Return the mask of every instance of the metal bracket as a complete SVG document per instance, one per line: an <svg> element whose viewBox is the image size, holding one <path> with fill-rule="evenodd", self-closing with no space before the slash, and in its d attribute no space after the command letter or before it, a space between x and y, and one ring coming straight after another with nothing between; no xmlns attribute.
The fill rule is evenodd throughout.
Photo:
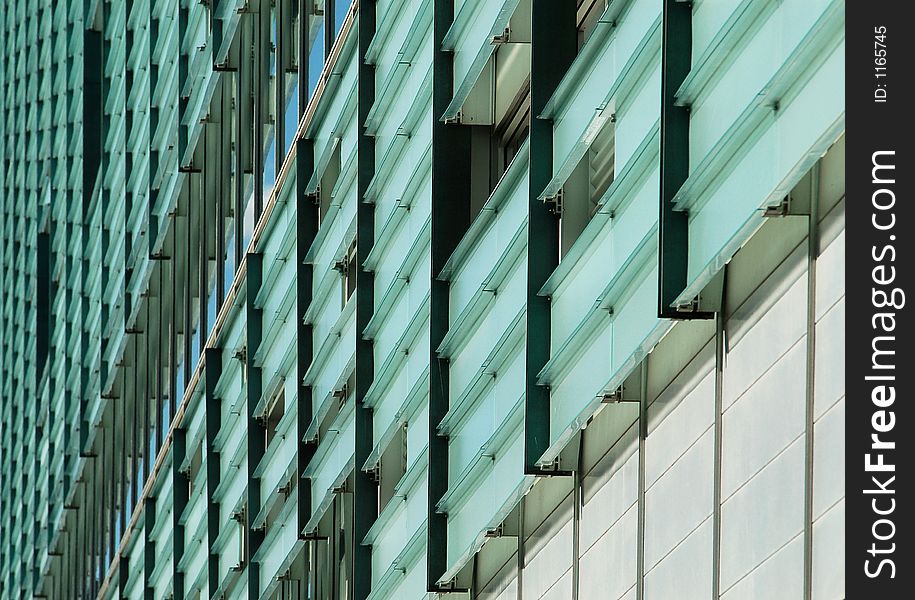
<svg viewBox="0 0 915 600"><path fill-rule="evenodd" d="M724 269L720 269L700 292L696 301L699 311L706 313L714 313L721 310L722 300L722 295L724 291Z"/></svg>
<svg viewBox="0 0 915 600"><path fill-rule="evenodd" d="M714 318L714 310L710 310L705 306L706 302L702 301L700 297L698 296L691 300L674 306L676 316L667 317L679 320L701 319L701 320Z"/></svg>
<svg viewBox="0 0 915 600"><path fill-rule="evenodd" d="M563 190L560 188L554 196L550 196L543 199L544 203L549 205L549 209L553 214L561 216L563 212Z"/></svg>
<svg viewBox="0 0 915 600"><path fill-rule="evenodd" d="M602 403L607 404L615 404L623 402L623 387L620 385L617 389L609 392L605 392L602 397Z"/></svg>
<svg viewBox="0 0 915 600"><path fill-rule="evenodd" d="M768 206L764 209L763 216L768 218L777 217L783 217L789 215L789 199L786 195L777 205L772 206Z"/></svg>
<svg viewBox="0 0 915 600"><path fill-rule="evenodd" d="M502 34L496 35L491 37L490 43L494 45L503 44L509 43L510 39L510 35L511 31L509 27L505 27Z"/></svg>
<svg viewBox="0 0 915 600"><path fill-rule="evenodd" d="M348 269L348 262L345 258L341 260L335 261L334 266L333 264L333 269L337 271L342 275L346 273Z"/></svg>
<svg viewBox="0 0 915 600"><path fill-rule="evenodd" d="M527 474L546 477L561 476L570 476L573 472L563 469L560 463L560 456L556 456L550 463L538 464L536 469L527 472Z"/></svg>
<svg viewBox="0 0 915 600"><path fill-rule="evenodd" d="M693 313L699 311L699 298L697 297L691 300L684 303L678 304L675 308L678 313Z"/></svg>
<svg viewBox="0 0 915 600"><path fill-rule="evenodd" d="M380 461L372 467L363 471L371 478L372 482L378 484L381 480L380 465Z"/></svg>
<svg viewBox="0 0 915 600"><path fill-rule="evenodd" d="M504 525L500 523L496 528L488 529L485 533L485 538L499 538L503 536L504 529Z"/></svg>
<svg viewBox="0 0 915 600"><path fill-rule="evenodd" d="M332 396L338 399L341 407L345 404L345 401L348 394L348 388L345 383L341 388L337 389L332 392Z"/></svg>
<svg viewBox="0 0 915 600"><path fill-rule="evenodd" d="M458 585L456 577L447 582L436 585L436 593L443 594L448 594L450 598L454 594L469 594L469 590Z"/></svg>
<svg viewBox="0 0 915 600"><path fill-rule="evenodd" d="M247 362L247 349L245 345L239 349L233 354L233 358L238 359L240 362L245 363Z"/></svg>

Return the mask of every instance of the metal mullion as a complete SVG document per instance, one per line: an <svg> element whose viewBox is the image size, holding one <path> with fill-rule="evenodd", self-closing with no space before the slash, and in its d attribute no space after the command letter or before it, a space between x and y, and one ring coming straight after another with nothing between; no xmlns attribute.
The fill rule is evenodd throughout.
<svg viewBox="0 0 915 600"><path fill-rule="evenodd" d="M87 593L91 596L95 595L96 578L95 574L98 564L97 546L98 536L98 525L97 514L99 510L99 496L98 492L99 480L98 460L94 458L88 458L92 464L91 471L91 482L86 482L86 487L91 489L91 496L85 507L87 514L83 517L87 524L88 533L86 543L87 581Z"/></svg>
<svg viewBox="0 0 915 600"><path fill-rule="evenodd" d="M149 86L147 109L149 116L147 127L147 140L152 141L158 127L159 107L153 102L158 84L158 76L159 64L153 60L155 42L158 37L159 21L153 18L153 10L151 2L147 2L147 26L148 30L146 50ZM158 237L160 225L153 212L157 203L159 190L152 185L159 166L159 152L150 146L149 150L148 177L149 181L148 188L149 193L147 211L149 227L148 241L150 254L151 253Z"/></svg>
<svg viewBox="0 0 915 600"><path fill-rule="evenodd" d="M298 4L299 22L297 35L298 55L298 74L299 80L298 115L300 121L305 112L309 99L309 57L310 53L309 38L309 29L311 14L309 7L311 4L311 0L297 0Z"/></svg>
<svg viewBox="0 0 915 600"><path fill-rule="evenodd" d="M585 473L584 450L585 445L584 438L588 429L581 429L578 438L578 449L576 465L573 475L573 510L572 555L572 600L579 600L581 575L580 568L581 540L581 524L584 499L584 481Z"/></svg>
<svg viewBox="0 0 915 600"><path fill-rule="evenodd" d="M105 430L111 427L102 429L101 436L101 448L95 461L98 467L96 474L97 497L96 508L96 521L95 526L97 535L95 543L96 559L96 571L101 576L95 578L95 584L93 588L93 596L97 594L109 566L105 562L107 531L107 523L106 518L108 511L108 504L109 500L108 489L110 477L108 475L110 471L108 466L111 441Z"/></svg>
<svg viewBox="0 0 915 600"><path fill-rule="evenodd" d="M220 91L221 115L219 126L219 143L217 149L218 158L217 162L219 171L216 178L215 226L214 230L216 245L215 275L216 279L216 308L217 314L221 311L225 300L225 288L226 236L225 224L226 220L226 188L223 183L230 175L229 163L230 153L226 152L231 143L231 131L230 126L227 122L231 122L231 99L227 89L229 85L228 75L224 73L221 79Z"/></svg>
<svg viewBox="0 0 915 600"><path fill-rule="evenodd" d="M166 398L164 390L163 374L164 366L168 359L170 349L164 345L167 343L169 325L166 315L168 315L166 290L172 286L166 285L164 274L167 264L163 261L159 262L158 279L159 299L156 318L157 326L156 362L155 377L156 409L155 413L156 421L156 455L162 447L167 423L163 423L163 416Z"/></svg>
<svg viewBox="0 0 915 600"><path fill-rule="evenodd" d="M70 536L71 548L70 556L75 558L69 562L71 566L71 590L80 590L80 579L82 567L81 562L81 557L82 553L80 552L79 541L83 520L77 518L79 489L74 496L74 500L77 504L77 508L69 516L71 520L75 522L70 530L73 534Z"/></svg>
<svg viewBox="0 0 915 600"><path fill-rule="evenodd" d="M80 526L79 542L80 552L78 556L81 581L80 589L84 592L88 594L90 584L91 566L90 554L91 542L90 519L88 519L86 514L95 498L91 494L91 485L89 481L84 481L81 490L83 499L75 513ZM86 465L85 470L91 472L90 466ZM87 457L87 461L92 459Z"/></svg>
<svg viewBox="0 0 915 600"><path fill-rule="evenodd" d="M119 523L116 529L122 536L127 527L127 407L124 395L124 385L122 381L120 396L111 401L119 406L121 410L115 410L115 423L114 427L116 433L114 450L121 459L113 461L121 463L116 466L117 480L113 494L115 498L115 518ZM112 560L120 542L120 536L112 532ZM119 412L121 417L120 424L116 423Z"/></svg>
<svg viewBox="0 0 915 600"><path fill-rule="evenodd" d="M120 530L122 536L126 530L128 520L129 490L130 486L129 483L128 458L129 452L128 443L128 422L127 418L128 406L126 381L122 380L120 397L115 400L120 402L122 407L121 414L121 422L120 475L119 506Z"/></svg>
<svg viewBox="0 0 915 600"><path fill-rule="evenodd" d="M149 433L150 423L150 406L149 379L148 375L149 369L148 334L149 330L148 309L148 301L143 309L146 313L146 321L144 325L143 332L136 334L137 355L137 361L135 366L137 390L137 401L142 402L141 410L142 416L142 437L140 441L141 455L141 462L143 477L139 483L144 483L149 476L150 466L150 437Z"/></svg>
<svg viewBox="0 0 915 600"><path fill-rule="evenodd" d="M326 63L331 54L335 39L335 34L334 30L335 22L335 4L334 0L324 0L324 14L323 18L324 22L324 62ZM361 15L361 5L360 7L360 17ZM367 0L370 2L373 0Z"/></svg>
<svg viewBox="0 0 915 600"><path fill-rule="evenodd" d="M160 437L162 433L161 418L161 404L160 392L161 376L160 369L161 319L159 318L161 302L161 286L156 284L159 291L155 298L150 294L147 298L147 323L146 327L147 337L147 380L149 415L148 447L151 467L161 445ZM156 337L155 344L152 337L154 332ZM155 306L151 306L154 302Z"/></svg>
<svg viewBox="0 0 915 600"><path fill-rule="evenodd" d="M80 303L80 348L82 360L80 364L80 425L81 429L80 442L80 451L87 455L92 451L87 446L89 435L89 424L86 419L89 401L88 397L89 377L89 368L86 363L89 356L89 345L90 337L86 326L89 310L89 302L87 281L89 273L88 247L89 225L83 217L81 221L81 230L80 242L81 248ZM88 201L84 197L83 216L87 215Z"/></svg>
<svg viewBox="0 0 915 600"><path fill-rule="evenodd" d="M804 600L809 600L813 597L814 523L814 498L815 416L816 333L816 279L819 248L820 163L817 162L811 170L810 211L808 218L807 292L806 329L806 340L805 439L805 489L804 522Z"/></svg>
<svg viewBox="0 0 915 600"><path fill-rule="evenodd" d="M51 279L51 237L47 230L38 232L37 247L37 259L36 263L37 277L36 293L37 297L36 316L36 384L40 381L44 373L48 371L49 345L51 326L50 301Z"/></svg>
<svg viewBox="0 0 915 600"><path fill-rule="evenodd" d="M183 277L179 278L178 284L183 284L182 304L183 310L183 349L184 353L183 382L182 388L186 389L190 381L192 360L192 338L193 334L192 321L192 286L191 269L193 252L192 243L192 205L189 192L186 204L187 214L185 218L183 242L184 244Z"/></svg>
<svg viewBox="0 0 915 600"><path fill-rule="evenodd" d="M638 424L639 430L638 453L637 541L637 563L636 596L637 600L643 600L645 596L644 588L645 572L645 534L646 512L646 451L648 432L648 361L646 357L642 362L639 368L640 385L639 390L639 409Z"/></svg>
<svg viewBox="0 0 915 600"><path fill-rule="evenodd" d="M83 526L82 546L83 552L82 558L83 572L83 587L87 595L92 586L92 581L93 577L92 570L92 542L94 530L93 524L93 520L86 515L80 515ZM83 493L86 510L95 505L95 491L94 487L90 482L86 481L83 487ZM87 465L87 469L90 473L94 470ZM85 460L94 462L90 457Z"/></svg>
<svg viewBox="0 0 915 600"><path fill-rule="evenodd" d="M342 496L341 492L334 495L331 507L331 525L328 548L329 562L330 595L332 599L339 598L339 575L338 570L339 564L339 560L337 544L338 540L338 509L339 501Z"/></svg>
<svg viewBox="0 0 915 600"><path fill-rule="evenodd" d="M266 44L270 42L269 3L265 0L261 0L258 10L255 14L256 22L254 41L255 79L254 102L254 133L253 138L254 178L254 217L255 223L259 220L263 210L264 203L263 182L265 166L265 145L264 130L267 114L265 109L266 101L269 96L269 53L266 49Z"/></svg>
<svg viewBox="0 0 915 600"><path fill-rule="evenodd" d="M169 267L171 298L169 314L170 318L169 335L169 358L168 369L169 379L168 383L169 395L169 421L174 420L177 409L177 368L179 363L178 348L179 297L177 275L177 242L178 232L176 215L175 222L176 226L173 233L171 258L168 263Z"/></svg>
<svg viewBox="0 0 915 600"><path fill-rule="evenodd" d="M243 246L245 201L244 196L244 156L242 145L244 122L244 97L243 80L241 74L246 65L240 64L234 75L235 84L235 99L234 122L235 140L234 144L235 152L235 164L233 181L235 198L234 219L235 234L234 239L234 250L235 254L234 271L237 272L242 261L244 250ZM241 50L240 54L244 57L244 41L246 37L246 20L239 25L240 31L239 35Z"/></svg>
<svg viewBox="0 0 915 600"><path fill-rule="evenodd" d="M121 554L118 561L118 583L119 597L124 598L128 597L126 588L129 575L129 561L127 555ZM126 533L126 529L122 529L122 535Z"/></svg>
<svg viewBox="0 0 915 600"><path fill-rule="evenodd" d="M189 75L189 57L182 49L188 28L189 10L182 0L176 0L178 16L178 32L176 49L178 56L178 109L177 113L178 139L178 154L179 168L183 167L181 163L187 150L188 140L188 127L182 124L189 102L189 98L180 96Z"/></svg>
<svg viewBox="0 0 915 600"><path fill-rule="evenodd" d="M210 164L211 124L204 124L202 138L204 167L201 172L196 178L200 185L199 194L199 201L189 203L198 207L198 225L196 229L199 233L198 244L199 257L198 266L199 295L198 342L199 352L203 352L207 342L208 328L208 295L209 291L208 278L208 238L210 228L208 222L211 195L208 184L213 185L208 168Z"/></svg>
<svg viewBox="0 0 915 600"><path fill-rule="evenodd" d="M140 465L139 461L140 445L139 437L140 433L139 389L135 370L132 379L132 386L130 402L133 410L133 417L131 423L132 440L131 459L131 485L130 504L132 513L137 503L140 493L140 488L139 471ZM138 365L138 341L134 338L131 342L133 353L133 358L132 363L135 369Z"/></svg>
<svg viewBox="0 0 915 600"><path fill-rule="evenodd" d="M717 600L720 595L721 531L723 431L723 392L724 364L726 356L726 334L727 308L726 304L727 284L727 265L722 275L724 280L718 310L715 315L715 385L714 408L713 437L713 484L712 545L712 599Z"/></svg>
<svg viewBox="0 0 915 600"><path fill-rule="evenodd" d="M119 402L115 399L111 402L112 408L111 443L108 451L111 467L110 472L114 475L109 480L107 516L108 535L105 565L105 572L112 563L119 539L116 534L119 516L118 505L118 487L120 483L120 475L117 458L121 453L119 449L119 429L118 424Z"/></svg>
<svg viewBox="0 0 915 600"><path fill-rule="evenodd" d="M286 40L284 22L286 0L276 0L272 19L275 19L276 43L274 52L275 68L275 101L274 136L276 147L274 154L274 160L275 186L282 168L286 153L285 142L285 101L286 91L285 80L286 74L285 47Z"/></svg>
<svg viewBox="0 0 915 600"><path fill-rule="evenodd" d="M517 600L524 600L524 572L526 568L526 552L527 548L525 526L524 528L526 507L525 498L523 496L518 505L518 533L516 565L517 587Z"/></svg>

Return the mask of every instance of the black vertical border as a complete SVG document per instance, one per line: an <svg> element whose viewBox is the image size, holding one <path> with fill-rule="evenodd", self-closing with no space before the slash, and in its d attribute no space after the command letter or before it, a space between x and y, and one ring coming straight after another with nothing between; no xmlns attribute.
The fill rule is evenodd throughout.
<svg viewBox="0 0 915 600"><path fill-rule="evenodd" d="M846 151L846 395L846 597L853 598L903 599L911 595L913 574L910 544L911 518L904 487L907 480L906 439L912 438L911 409L905 400L912 391L913 338L911 309L881 305L880 294L902 289L908 303L912 301L912 271L915 261L908 235L913 223L911 168L910 108L912 99L908 84L915 49L905 2L851 2L846 5L846 109L848 127ZM882 364L893 363L894 370L872 368L876 344L877 348L895 352L876 359ZM883 462L894 467L893 471L866 471L869 453L871 463ZM875 314L893 314L895 330L887 331ZM893 387L896 401L881 402L879 386L886 386L885 398ZM894 445L888 449L873 449L873 435ZM875 280L888 278L892 267L894 276L892 283L880 284ZM875 165L895 165L895 169L875 169ZM893 425L887 432L884 426L893 418ZM818 539L814 536L813 549L816 554Z"/></svg>

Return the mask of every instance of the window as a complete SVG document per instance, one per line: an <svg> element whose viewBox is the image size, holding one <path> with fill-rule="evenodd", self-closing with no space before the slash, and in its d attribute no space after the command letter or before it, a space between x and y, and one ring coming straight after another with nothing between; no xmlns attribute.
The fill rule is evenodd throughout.
<svg viewBox="0 0 915 600"><path fill-rule="evenodd" d="M490 180L490 187L494 188L499 179L520 149L529 134L531 102L530 87L530 76L526 78L507 107L498 120L493 133L494 155L492 159L492 176Z"/></svg>
<svg viewBox="0 0 915 600"><path fill-rule="evenodd" d="M334 267L341 275L342 279L341 285L342 295L342 306L345 306L356 289L356 283L358 268L358 263L356 255L356 239L354 238L348 248L344 258L336 263Z"/></svg>
<svg viewBox="0 0 915 600"><path fill-rule="evenodd" d="M522 531L522 512L519 505L514 508L500 525L486 533L487 539L472 563L458 576L458 580L467 582L473 591L470 597L476 600L491 600L497 598L515 597L519 591L519 547L518 536Z"/></svg>
<svg viewBox="0 0 915 600"><path fill-rule="evenodd" d="M324 514L318 527L317 536L313 537L311 551L312 577L310 586L314 593L308 597L318 600L351 600L353 596L353 586L352 565L355 542L353 527L352 473L345 483L335 490L333 501Z"/></svg>
<svg viewBox="0 0 915 600"><path fill-rule="evenodd" d="M346 16L349 10L352 0L333 0L334 6L334 26L335 38L339 33Z"/></svg>
<svg viewBox="0 0 915 600"><path fill-rule="evenodd" d="M400 483L407 470L407 423L405 422L398 427L394 436L388 443L381 455L378 467L378 504L380 512L393 497L396 486Z"/></svg>
<svg viewBox="0 0 915 600"><path fill-rule="evenodd" d="M203 455L202 442L197 444L192 453L188 458L184 473L187 479L188 485L188 497L192 497L194 493L194 485L202 465Z"/></svg>
<svg viewBox="0 0 915 600"><path fill-rule="evenodd" d="M248 379L247 366L247 350L246 346L242 346L233 354L233 358L240 362L240 366L242 373L242 380L243 384L247 384Z"/></svg>
<svg viewBox="0 0 915 600"><path fill-rule="evenodd" d="M354 390L355 382L355 370L349 376L344 385L333 392L333 400L325 414L321 419L318 429L317 435L319 444L329 432L334 420Z"/></svg>
<svg viewBox="0 0 915 600"><path fill-rule="evenodd" d="M323 69L325 58L329 48L326 44L325 24L323 6L321 2L315 1L307 21L309 29L308 35L311 45L308 51L307 64L308 81L307 86L309 99L313 96Z"/></svg>
<svg viewBox="0 0 915 600"><path fill-rule="evenodd" d="M578 0L577 20L578 40L578 49L580 50L586 40L593 32L595 27L608 5L608 0Z"/></svg>
<svg viewBox="0 0 915 600"><path fill-rule="evenodd" d="M279 584L272 596L272 600L305 600L314 598L314 595L309 593L310 572L311 568L309 561L309 549L306 545L300 550L286 571L278 576Z"/></svg>
<svg viewBox="0 0 915 600"><path fill-rule="evenodd" d="M288 501L294 482L289 478L276 490L277 497L269 499L270 506L263 525L265 529L272 527L277 521L282 513L287 501Z"/></svg>
<svg viewBox="0 0 915 600"><path fill-rule="evenodd" d="M336 538L335 549L337 574L335 578L337 583L335 592L333 596L335 600L351 600L353 595L352 584L352 569L354 545L353 516L353 493L344 491L336 495L334 508L336 525L334 533Z"/></svg>
<svg viewBox="0 0 915 600"><path fill-rule="evenodd" d="M557 203L557 209L560 214L560 260L566 255L599 208L601 201L614 180L615 158L615 148L614 139L615 129L614 120L612 116L601 128L582 158L564 185Z"/></svg>
<svg viewBox="0 0 915 600"><path fill-rule="evenodd" d="M461 108L460 123L471 126L471 216L479 213L528 136L531 116L530 78L531 66L531 0L521 0L503 33L491 39L496 49Z"/></svg>
<svg viewBox="0 0 915 600"><path fill-rule="evenodd" d="M51 201L48 197L41 210L43 216L42 221L44 225L38 234L37 243L37 284L36 305L36 342L35 346L36 358L36 379L40 381L44 373L49 353L51 312L50 300L52 275L51 248L51 237L47 225L48 218L46 205Z"/></svg>
<svg viewBox="0 0 915 600"><path fill-rule="evenodd" d="M266 410L264 415L265 439L265 448L269 447L271 442L275 436L278 425L284 414L285 408L285 387L281 384Z"/></svg>
<svg viewBox="0 0 915 600"><path fill-rule="evenodd" d="M275 10L277 17L276 50L279 66L277 70L281 74L277 82L277 117L278 128L282 133L280 137L282 142L277 171L281 168L282 162L292 145L298 124L300 114L298 84L298 33L301 20L298 14L298 0L275 0Z"/></svg>
<svg viewBox="0 0 915 600"><path fill-rule="evenodd" d="M239 572L243 570L247 561L247 551L248 547L247 532L247 502L242 502L238 508L231 513L231 519L236 522L238 543L237 554L237 562L230 567L232 571Z"/></svg>
<svg viewBox="0 0 915 600"><path fill-rule="evenodd" d="M271 7L269 11L270 31L270 37L266 45L262 50L267 52L268 72L268 80L267 87L269 91L263 117L266 121L264 129L264 148L258 150L265 152L264 167L262 178L263 198L268 197L272 191L283 157L281 148L277 149L277 104L268 100L281 97L282 91L277 87L283 79L278 72L277 39L277 17L275 7Z"/></svg>
<svg viewBox="0 0 915 600"><path fill-rule="evenodd" d="M330 158L321 176L317 190L319 206L319 223L323 223L333 199L333 194L341 169L340 143L338 142L333 147Z"/></svg>
<svg viewBox="0 0 915 600"><path fill-rule="evenodd" d="M247 199L242 217L242 248L247 249L253 234L256 223L257 217L255 213L255 205L253 183L253 177L245 172L242 177L244 189L250 191L246 195Z"/></svg>

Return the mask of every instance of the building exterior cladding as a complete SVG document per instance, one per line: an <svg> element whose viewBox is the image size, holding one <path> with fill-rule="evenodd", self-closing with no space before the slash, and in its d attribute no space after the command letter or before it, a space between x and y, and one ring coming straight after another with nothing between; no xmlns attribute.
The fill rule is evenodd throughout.
<svg viewBox="0 0 915 600"><path fill-rule="evenodd" d="M8 0L0 5L4 34L0 78L0 373L0 598L590 599L844 599L844 2L837 0L132 0Z"/></svg>

